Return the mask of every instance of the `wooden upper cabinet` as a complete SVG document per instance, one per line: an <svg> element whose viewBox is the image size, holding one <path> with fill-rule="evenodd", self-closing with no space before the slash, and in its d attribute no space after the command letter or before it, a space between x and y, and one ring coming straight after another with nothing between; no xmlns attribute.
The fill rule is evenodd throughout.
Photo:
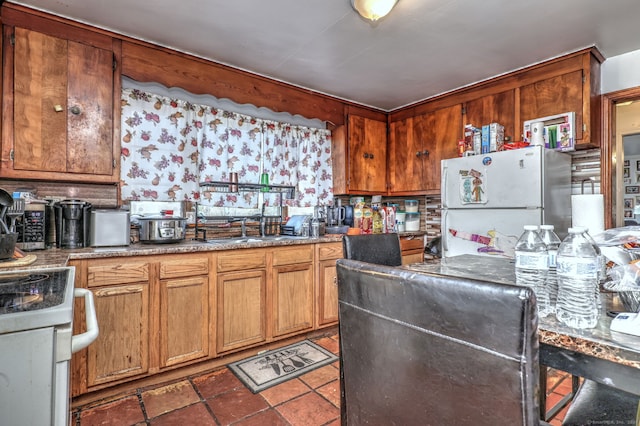
<svg viewBox="0 0 640 426"><path fill-rule="evenodd" d="M533 119L572 111L576 113L575 121L576 140L583 140L583 106L584 102L583 93L583 70L579 70L539 81L520 88L520 105L521 117L518 135L522 135L524 121Z"/></svg>
<svg viewBox="0 0 640 426"><path fill-rule="evenodd" d="M464 104L463 126L467 124L472 124L475 128L480 128L484 125L492 123L498 123L504 126L505 137L509 137L513 140L520 140L520 136L522 129L517 130L515 127L515 89L511 89L500 93L488 95L469 101Z"/></svg>
<svg viewBox="0 0 640 426"><path fill-rule="evenodd" d="M4 63L2 157L1 177L103 182L116 182L120 179L116 172L116 151L114 147L114 52L110 50L20 27L4 26Z"/></svg>
<svg viewBox="0 0 640 426"><path fill-rule="evenodd" d="M458 104L453 106L440 109L410 118L391 123L390 160L389 168L390 194L424 194L437 193L440 188L440 160L457 156L457 141L462 135L462 106Z"/></svg>
<svg viewBox="0 0 640 426"><path fill-rule="evenodd" d="M386 184L387 130L386 121L381 121L355 115L349 115L348 124L349 179L348 184L349 193L359 193L363 192L386 193L387 189Z"/></svg>

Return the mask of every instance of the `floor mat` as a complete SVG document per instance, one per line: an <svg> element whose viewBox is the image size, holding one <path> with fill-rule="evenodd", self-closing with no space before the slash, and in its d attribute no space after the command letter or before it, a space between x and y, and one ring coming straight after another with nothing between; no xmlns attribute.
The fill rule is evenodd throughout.
<svg viewBox="0 0 640 426"><path fill-rule="evenodd" d="M329 351L307 340L305 340L294 344L273 350L227 365L236 375L252 392L256 393L285 381L301 375L320 367L335 362L339 358Z"/></svg>

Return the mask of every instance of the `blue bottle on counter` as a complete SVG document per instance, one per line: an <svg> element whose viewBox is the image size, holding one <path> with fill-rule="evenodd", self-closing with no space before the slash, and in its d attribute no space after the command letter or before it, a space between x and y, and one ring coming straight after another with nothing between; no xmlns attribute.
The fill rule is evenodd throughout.
<svg viewBox="0 0 640 426"><path fill-rule="evenodd" d="M599 261L597 254L592 244L584 234L584 228L573 227L568 230L569 234L562 242L558 250L557 260L558 294L556 309L556 316L559 321L571 327L583 329L596 327L599 315L598 303L595 295L598 289Z"/></svg>
<svg viewBox="0 0 640 426"><path fill-rule="evenodd" d="M539 317L545 317L552 313L553 311L547 286L548 262L548 254L547 247L538 234L538 225L526 225L523 232L515 246L515 258L516 280L517 284L533 288L536 298Z"/></svg>

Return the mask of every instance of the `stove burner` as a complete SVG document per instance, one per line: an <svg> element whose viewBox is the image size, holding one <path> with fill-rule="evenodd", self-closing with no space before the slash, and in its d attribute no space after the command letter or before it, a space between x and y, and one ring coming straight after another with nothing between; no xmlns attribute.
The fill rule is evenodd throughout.
<svg viewBox="0 0 640 426"><path fill-rule="evenodd" d="M49 278L49 274L17 274L15 275L11 275L0 277L0 286L5 285L33 284L40 282ZM3 292L0 288L0 294Z"/></svg>
<svg viewBox="0 0 640 426"><path fill-rule="evenodd" d="M23 272L0 274L0 315L23 311L43 309L60 304L63 300L64 290L66 287L66 272L60 272L44 273L39 271Z"/></svg>
<svg viewBox="0 0 640 426"><path fill-rule="evenodd" d="M0 294L0 309L10 309L16 311L23 310L27 308L34 303L42 302L43 298L43 294L19 293L8 293L4 294Z"/></svg>

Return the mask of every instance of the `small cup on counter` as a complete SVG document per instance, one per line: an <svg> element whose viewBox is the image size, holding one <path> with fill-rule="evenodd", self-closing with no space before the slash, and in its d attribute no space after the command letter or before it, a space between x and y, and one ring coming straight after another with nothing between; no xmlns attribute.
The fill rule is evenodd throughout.
<svg viewBox="0 0 640 426"><path fill-rule="evenodd" d="M230 173L229 182L230 182L229 189L230 192L238 192L238 173L236 172L232 172Z"/></svg>

